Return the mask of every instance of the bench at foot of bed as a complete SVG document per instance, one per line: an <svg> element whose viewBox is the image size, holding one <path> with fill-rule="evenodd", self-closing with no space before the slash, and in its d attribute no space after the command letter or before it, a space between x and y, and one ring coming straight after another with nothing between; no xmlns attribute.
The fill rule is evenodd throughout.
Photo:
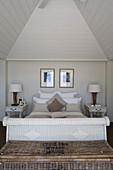
<svg viewBox="0 0 113 170"><path fill-rule="evenodd" d="M106 141L70 141L66 142L60 141L52 141L46 142L48 141L43 142L35 141L8 141L0 151L0 170L8 169L9 170L35 170L33 169L43 170L87 170L85 169L92 170L112 170L113 168L113 150Z"/></svg>

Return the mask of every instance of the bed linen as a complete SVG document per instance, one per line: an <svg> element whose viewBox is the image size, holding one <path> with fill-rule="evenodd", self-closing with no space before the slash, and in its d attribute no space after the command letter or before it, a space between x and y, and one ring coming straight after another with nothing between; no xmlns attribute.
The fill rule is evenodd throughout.
<svg viewBox="0 0 113 170"><path fill-rule="evenodd" d="M72 112L62 111L60 112L33 112L29 115L25 118L83 118L87 117L80 112Z"/></svg>

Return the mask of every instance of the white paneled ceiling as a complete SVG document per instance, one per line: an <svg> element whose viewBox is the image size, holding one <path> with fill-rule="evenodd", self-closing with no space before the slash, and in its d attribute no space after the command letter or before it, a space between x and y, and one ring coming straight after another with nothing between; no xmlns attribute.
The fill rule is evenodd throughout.
<svg viewBox="0 0 113 170"><path fill-rule="evenodd" d="M104 52L107 58L112 58L113 56L113 0L87 0L86 3L83 3L79 0L75 0L75 2L82 15L86 21L92 32L96 38L100 46Z"/></svg>
<svg viewBox="0 0 113 170"><path fill-rule="evenodd" d="M0 0L0 57L7 57L7 56L14 44L24 27L26 23L29 19L29 18L32 13L38 2L38 0Z"/></svg>
<svg viewBox="0 0 113 170"><path fill-rule="evenodd" d="M104 60L106 59L105 55L100 47L86 23L80 12L76 6L73 0L48 0L48 2L46 5L44 9L41 9L37 6L34 11L18 39L9 53L7 58L10 59L34 59L43 60L41 59L50 60L90 60L94 59L98 60Z"/></svg>
<svg viewBox="0 0 113 170"><path fill-rule="evenodd" d="M76 4L87 24L97 41L102 50L107 58L112 58L113 56L113 0L74 0L75 4L73 2L72 12L74 8L74 4L75 6L75 11L76 9ZM39 0L0 0L0 57L4 57L6 58L10 52L16 41L21 35L21 33L29 19L34 10L37 6ZM52 7L54 11L56 7L52 4L56 1L60 2L58 1L60 0L48 0L46 7L41 11L44 12L48 9L50 12ZM62 8L62 12L65 9L70 10L71 14L71 5L68 4L70 3L65 3L65 1L63 1L64 4L61 3L60 9ZM86 48L87 50L86 43L82 44L81 43L81 48ZM97 48L94 48L95 53L93 54L97 54L96 53ZM56 3L56 5L60 5L60 4L60 3ZM72 37L74 34L74 32L72 32ZM42 18L39 16L40 17L36 16L40 19ZM72 52L74 56L74 51L72 51ZM68 1L73 1L71 0L65 0ZM70 5L68 6L66 8L66 5ZM70 30L73 31L75 30L73 29ZM66 26L64 22L62 23L65 25ZM46 23L46 19L45 17L45 21ZM75 50L75 54L77 54L76 52ZM57 8L58 9L58 6L56 6ZM40 42L43 42L43 38L42 41ZM56 14L57 16L57 11ZM73 23L72 26L73 28ZM99 55L98 58L100 57Z"/></svg>

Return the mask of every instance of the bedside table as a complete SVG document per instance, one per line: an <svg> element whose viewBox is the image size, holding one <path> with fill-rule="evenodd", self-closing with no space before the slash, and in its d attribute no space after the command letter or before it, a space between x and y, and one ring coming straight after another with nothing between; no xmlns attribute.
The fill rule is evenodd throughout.
<svg viewBox="0 0 113 170"><path fill-rule="evenodd" d="M90 105L92 104L86 104L85 107L86 111L86 115L89 117L93 117L94 114L98 115L100 118L100 116L103 117L107 111L107 107L102 105L97 106L99 105L95 106Z"/></svg>
<svg viewBox="0 0 113 170"><path fill-rule="evenodd" d="M18 106L20 105L16 106L13 106L9 105L11 106L6 106L6 110L5 108L7 115L8 113L9 118L10 116L10 114L13 113L18 114L19 112L19 118L23 117L22 116L23 113L25 116L25 112L28 106L26 103L24 106Z"/></svg>

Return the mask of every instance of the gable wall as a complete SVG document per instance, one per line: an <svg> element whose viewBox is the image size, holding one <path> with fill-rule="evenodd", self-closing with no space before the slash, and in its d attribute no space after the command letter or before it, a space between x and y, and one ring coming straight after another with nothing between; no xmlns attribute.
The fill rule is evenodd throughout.
<svg viewBox="0 0 113 170"><path fill-rule="evenodd" d="M53 92L51 91L59 90L63 92L77 91L83 98L83 102L81 103L90 103L92 102L92 98L91 94L87 92L87 88L88 84L93 83L100 83L102 87L102 92L98 94L97 99L97 103L105 104L105 62L56 62L48 61L50 62L28 61L8 61L8 66L7 73L8 77L7 92L8 95L7 104L11 104L12 102L12 93L8 92L9 85L12 83L21 83L23 86L23 91L22 93L18 93L18 98L24 98L26 102L29 106L27 113L30 113L32 109L32 98L33 94L35 94L40 90L48 92ZM40 68L55 68L55 88L40 88ZM74 68L74 88L59 88L59 68ZM82 105L83 110L84 112L84 105Z"/></svg>

